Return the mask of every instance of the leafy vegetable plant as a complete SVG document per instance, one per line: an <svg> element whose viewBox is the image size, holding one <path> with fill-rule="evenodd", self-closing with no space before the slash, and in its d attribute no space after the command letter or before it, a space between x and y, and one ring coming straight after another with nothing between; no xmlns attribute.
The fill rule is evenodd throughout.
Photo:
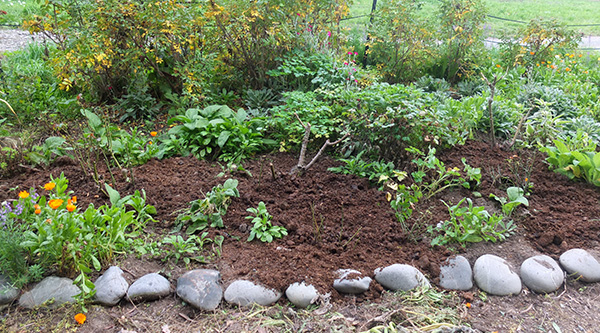
<svg viewBox="0 0 600 333"><path fill-rule="evenodd" d="M499 197L493 194L490 194L490 197L493 198L502 204L502 210L504 215L510 216L516 207L522 204L526 206L530 206L528 200L524 195L524 191L522 188L513 186L507 189L507 197Z"/></svg>
<svg viewBox="0 0 600 333"><path fill-rule="evenodd" d="M286 228L279 226L273 226L271 222L272 217L267 211L265 203L261 201L256 208L248 208L247 211L255 215L253 216L247 216L246 219L251 219L253 224L247 241L249 242L256 238L263 242L272 242L276 238L281 238L287 234Z"/></svg>
<svg viewBox="0 0 600 333"><path fill-rule="evenodd" d="M600 152L596 152L596 145L592 143L587 149L575 150L571 150L561 140L553 140L555 147L547 147L540 149L548 154L547 162L550 164L550 168L553 168L555 172L565 175L571 179L582 179L596 186L600 186Z"/></svg>

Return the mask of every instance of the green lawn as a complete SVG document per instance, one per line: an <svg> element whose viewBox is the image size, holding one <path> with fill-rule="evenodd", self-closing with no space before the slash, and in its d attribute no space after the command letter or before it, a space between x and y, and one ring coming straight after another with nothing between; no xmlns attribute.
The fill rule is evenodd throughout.
<svg viewBox="0 0 600 333"><path fill-rule="evenodd" d="M598 26L588 27L572 27L579 30L585 34L600 35L600 2L597 0L484 0L485 5L487 6L489 15L513 20L527 22L532 19L540 17L545 18L554 18L568 25L584 25L595 24ZM514 23L496 19L489 17L486 29L493 35L497 35L501 30L511 31L515 30L524 24ZM369 14L374 0L354 0L354 4L351 9L351 16ZM423 8L424 13L430 13L434 14L437 10L438 0L423 0L424 5Z"/></svg>

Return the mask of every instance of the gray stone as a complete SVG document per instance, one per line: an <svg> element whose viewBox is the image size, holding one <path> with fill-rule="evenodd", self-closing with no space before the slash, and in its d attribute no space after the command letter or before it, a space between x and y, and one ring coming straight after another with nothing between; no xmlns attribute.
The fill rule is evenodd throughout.
<svg viewBox="0 0 600 333"><path fill-rule="evenodd" d="M141 301L154 300L169 295L171 292L171 286L168 280L164 277L157 273L151 273L143 276L134 282L129 288L127 292L127 297L133 301Z"/></svg>
<svg viewBox="0 0 600 333"><path fill-rule="evenodd" d="M103 275L98 278L95 283L95 300L101 304L111 306L116 305L125 295L129 287L129 284L123 276L123 272L118 266L111 266L105 271Z"/></svg>
<svg viewBox="0 0 600 333"><path fill-rule="evenodd" d="M464 256L457 256L452 258L448 258L440 267L440 286L443 288L453 290L470 290L473 286L473 273L469 262Z"/></svg>
<svg viewBox="0 0 600 333"><path fill-rule="evenodd" d="M4 304L8 304L12 302L17 299L20 293L19 289L15 288L11 285L10 281L2 275L0 275L0 305Z"/></svg>
<svg viewBox="0 0 600 333"><path fill-rule="evenodd" d="M379 268L375 270L375 280L387 289L394 291L399 290L406 291L411 290L419 286L431 287L428 280L419 270L412 266L404 264L394 264L383 268Z"/></svg>
<svg viewBox="0 0 600 333"><path fill-rule="evenodd" d="M362 277L362 273L358 271L350 269L341 269L336 272L339 278L334 280L333 286L337 291L341 293L352 294L359 294L364 292L368 290L372 279L369 277Z"/></svg>
<svg viewBox="0 0 600 333"><path fill-rule="evenodd" d="M480 257L476 260L473 270L474 272L474 279L479 288L490 294L502 296L514 294L518 294L521 290L521 281L518 275L507 261L497 256L488 254Z"/></svg>
<svg viewBox="0 0 600 333"><path fill-rule="evenodd" d="M568 273L585 282L596 282L600 281L600 264L588 251L581 249L571 249L562 254L559 259L559 262Z"/></svg>
<svg viewBox="0 0 600 333"><path fill-rule="evenodd" d="M564 281L564 273L557 262L550 257L545 255L537 255L526 260L522 263L520 271L522 282L531 290L538 293L548 293L558 290Z"/></svg>
<svg viewBox="0 0 600 333"><path fill-rule="evenodd" d="M219 271L206 269L198 269L187 272L177 280L177 295L183 299L184 301L201 310L212 311L216 309L220 303L223 296L223 291L220 285L221 276Z"/></svg>
<svg viewBox="0 0 600 333"><path fill-rule="evenodd" d="M288 300L296 306L300 308L305 308L316 301L319 296L317 289L311 285L306 285L304 282L300 283L296 282L288 287L285 293Z"/></svg>
<svg viewBox="0 0 600 333"><path fill-rule="evenodd" d="M266 288L262 286L253 283L253 282L245 280L237 280L229 285L224 294L224 297L227 302L241 306L245 306L253 304L257 304L265 306L276 302L282 295L281 293L275 290Z"/></svg>
<svg viewBox="0 0 600 333"><path fill-rule="evenodd" d="M19 305L23 307L31 309L43 305L45 302L48 307L52 308L65 303L75 301L75 296L81 293L81 290L77 286L73 284L73 280L66 278L51 276L46 278L39 283L30 291L23 294L19 300Z"/></svg>

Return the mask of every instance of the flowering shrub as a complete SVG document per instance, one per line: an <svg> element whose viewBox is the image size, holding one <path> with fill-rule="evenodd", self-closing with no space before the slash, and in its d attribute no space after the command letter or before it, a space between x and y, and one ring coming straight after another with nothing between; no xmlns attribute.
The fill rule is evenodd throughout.
<svg viewBox="0 0 600 333"><path fill-rule="evenodd" d="M369 34L371 40L368 51L369 61L377 66L386 81L392 83L413 80L423 74L425 64L432 55L435 40L430 25L418 14L419 4L412 1L386 0L379 5L373 21Z"/></svg>

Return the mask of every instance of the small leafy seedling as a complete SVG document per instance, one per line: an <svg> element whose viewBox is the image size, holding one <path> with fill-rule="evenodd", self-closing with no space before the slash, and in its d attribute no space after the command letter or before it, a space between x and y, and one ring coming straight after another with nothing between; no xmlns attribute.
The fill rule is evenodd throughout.
<svg viewBox="0 0 600 333"><path fill-rule="evenodd" d="M247 216L246 219L252 219L253 226L247 241L249 242L256 238L263 242L272 242L276 238L281 238L287 234L286 228L279 226L273 226L271 222L272 217L267 211L265 203L261 201L256 208L248 208L247 211L255 215L253 216Z"/></svg>
<svg viewBox="0 0 600 333"><path fill-rule="evenodd" d="M490 194L490 198L493 198L502 204L502 210L504 215L510 216L516 207L522 204L529 207L529 203L527 198L525 198L523 189L519 187L509 187L507 190L507 197L499 197L493 194Z"/></svg>

